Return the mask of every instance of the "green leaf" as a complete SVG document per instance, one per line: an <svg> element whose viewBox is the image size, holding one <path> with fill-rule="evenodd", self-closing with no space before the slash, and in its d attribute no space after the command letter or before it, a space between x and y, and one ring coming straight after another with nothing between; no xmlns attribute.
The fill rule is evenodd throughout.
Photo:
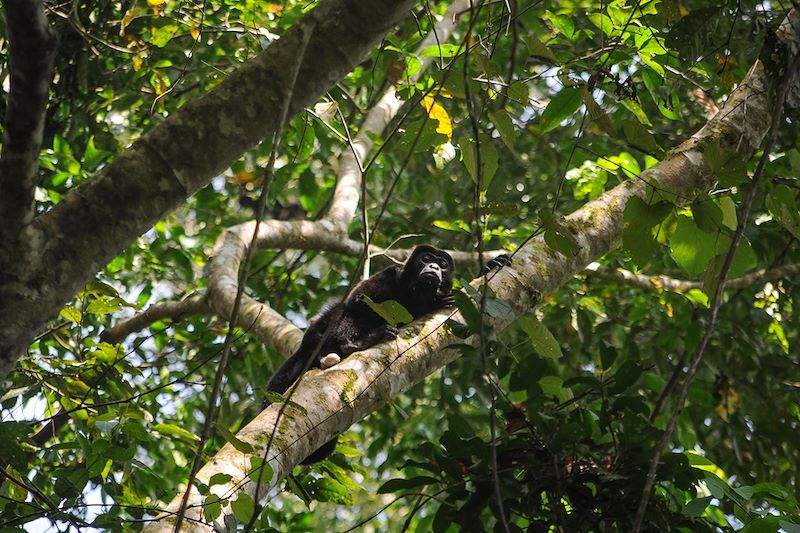
<svg viewBox="0 0 800 533"><path fill-rule="evenodd" d="M480 71L488 78L493 78L501 75L502 71L495 61L490 58L486 55L480 52L471 52L470 57L473 58Z"/></svg>
<svg viewBox="0 0 800 533"><path fill-rule="evenodd" d="M773 533L777 532L781 521L779 517L775 516L767 516L765 517L758 517L749 522L745 527L739 530L739 533Z"/></svg>
<svg viewBox="0 0 800 533"><path fill-rule="evenodd" d="M719 207L722 212L722 224L729 229L734 230L737 228L737 220L736 207L732 199L728 196L719 197Z"/></svg>
<svg viewBox="0 0 800 533"><path fill-rule="evenodd" d="M513 149L515 138L516 138L515 129L511 120L506 111L501 109L489 114L489 116L496 129L499 133L503 141L509 148Z"/></svg>
<svg viewBox="0 0 800 533"><path fill-rule="evenodd" d="M608 172L594 161L586 160L579 168L569 170L566 175L566 180L574 184L573 195L577 200L594 199L601 195L605 191L605 187L608 177Z"/></svg>
<svg viewBox="0 0 800 533"><path fill-rule="evenodd" d="M568 257L574 256L580 251L580 246L572 233L565 223L563 217L557 219L550 211L544 210L539 212L539 216L545 229L544 238L546 244L556 251L560 252Z"/></svg>
<svg viewBox="0 0 800 533"><path fill-rule="evenodd" d="M517 317L510 305L503 301L496 298L488 297L485 300L485 311L489 316L509 322L513 321Z"/></svg>
<svg viewBox="0 0 800 533"><path fill-rule="evenodd" d="M713 498L712 496L707 496L709 497L697 498L685 504L681 512L685 516L695 518L700 516L703 512L708 506Z"/></svg>
<svg viewBox="0 0 800 533"><path fill-rule="evenodd" d="M637 362L629 360L623 363L614 375L614 382L609 388L609 393L612 395L616 395L622 393L636 382L642 374L642 368Z"/></svg>
<svg viewBox="0 0 800 533"><path fill-rule="evenodd" d="M615 361L618 355L617 351L614 347L603 344L600 347L600 352L602 368L606 370L610 369Z"/></svg>
<svg viewBox="0 0 800 533"><path fill-rule="evenodd" d="M215 494L209 494L203 501L203 515L206 521L211 522L215 521L221 514L222 509L220 497Z"/></svg>
<svg viewBox="0 0 800 533"><path fill-rule="evenodd" d="M461 151L461 159L474 182L477 182L477 163L475 145L474 139L465 139L458 144Z"/></svg>
<svg viewBox="0 0 800 533"><path fill-rule="evenodd" d="M739 243L734 256L729 273L729 279L739 277L746 273L756 266L758 261L754 251L749 241L743 236Z"/></svg>
<svg viewBox="0 0 800 533"><path fill-rule="evenodd" d="M778 524L782 530L783 530L787 533L800 533L800 523L796 522L789 522L785 520L778 520ZM796 519L800 520L800 518Z"/></svg>
<svg viewBox="0 0 800 533"><path fill-rule="evenodd" d="M621 102L624 107L633 114L636 119L640 124L644 126L648 126L652 127L652 123L644 111L639 103L633 100L627 99ZM644 142L647 144L647 141ZM626 135L627 138L627 132Z"/></svg>
<svg viewBox="0 0 800 533"><path fill-rule="evenodd" d="M482 190L486 191L498 167L498 155L496 150L492 144L485 142L481 142L480 147L480 157ZM478 151L476 143L473 139L466 139L459 143L463 162L474 182L478 183Z"/></svg>
<svg viewBox="0 0 800 533"><path fill-rule="evenodd" d="M700 306L708 308L710 304L709 300L708 295L699 289L691 289L684 294L684 295L688 300L697 306Z"/></svg>
<svg viewBox="0 0 800 533"><path fill-rule="evenodd" d="M630 118L623 123L623 130L626 140L633 146L649 154L659 157L665 152L657 142L655 138L639 120Z"/></svg>
<svg viewBox="0 0 800 533"><path fill-rule="evenodd" d="M460 291L454 291L453 295L456 301L456 304L460 312L464 318L471 333L475 333L480 331L482 322L480 313L473 300L466 294Z"/></svg>
<svg viewBox="0 0 800 533"><path fill-rule="evenodd" d="M572 18L566 15L553 13L552 11L546 10L545 15L554 27L570 40L572 40L575 35L575 27Z"/></svg>
<svg viewBox="0 0 800 533"><path fill-rule="evenodd" d="M616 129L613 122L606 111L596 102L591 94L586 90L582 90L582 101L586 106L590 117L595 124L605 133L611 137L616 137Z"/></svg>
<svg viewBox="0 0 800 533"><path fill-rule="evenodd" d="M29 431L25 424L17 422L0 422L0 464L5 465L11 465L17 470L21 472L26 471L28 462L26 454L20 443L27 439Z"/></svg>
<svg viewBox="0 0 800 533"><path fill-rule="evenodd" d="M800 205L798 205L796 192L784 185L780 185L773 188L768 195L765 201L766 206L769 210L775 220L788 231L797 239L800 239Z"/></svg>
<svg viewBox="0 0 800 533"><path fill-rule="evenodd" d="M723 212L711 199L706 196L701 196L691 204L691 208L692 214L696 224L701 229L708 232L718 232L723 226Z"/></svg>
<svg viewBox="0 0 800 533"><path fill-rule="evenodd" d="M535 351L541 356L548 359L560 359L563 355L559 342L546 327L534 317L530 316L526 316L519 319L519 323L521 328L530 338Z"/></svg>
<svg viewBox="0 0 800 533"><path fill-rule="evenodd" d="M279 393L272 391L266 391L265 396L267 400L270 404L285 402L285 398Z"/></svg>
<svg viewBox="0 0 800 533"><path fill-rule="evenodd" d="M544 59L549 62L554 64L558 64L557 58L549 48L537 38L533 35L529 35L522 37L528 50L529 55L533 57L538 57Z"/></svg>
<svg viewBox="0 0 800 533"><path fill-rule="evenodd" d="M612 36L618 32L615 30L613 22L611 18L604 14L598 13L592 13L588 15L589 20L607 36Z"/></svg>
<svg viewBox="0 0 800 533"><path fill-rule="evenodd" d="M274 471L270 463L265 461L262 456L253 456L250 460L250 469L248 472L248 477L253 481L257 483L264 483L272 479Z"/></svg>
<svg viewBox="0 0 800 533"><path fill-rule="evenodd" d="M235 517L242 523L248 523L252 517L255 510L255 504L251 496L242 490L236 499L231 504L231 508Z"/></svg>
<svg viewBox="0 0 800 533"><path fill-rule="evenodd" d="M199 441L200 437L192 432L173 424L160 423L152 426L152 429L164 436L172 437L187 441L194 442Z"/></svg>
<svg viewBox="0 0 800 533"><path fill-rule="evenodd" d="M499 165L498 161L499 159L497 151L493 144L486 143L482 143L480 147L481 165L483 167L482 182L482 190L486 191L495 175Z"/></svg>
<svg viewBox="0 0 800 533"><path fill-rule="evenodd" d="M436 227L446 230L451 231L464 232L471 233L469 226L463 220L451 221L439 220L435 220L432 224Z"/></svg>
<svg viewBox="0 0 800 533"><path fill-rule="evenodd" d="M732 187L743 184L748 181L746 163L736 151L725 147L720 144L719 140L715 139L705 145L703 153L705 161L716 176L721 187Z"/></svg>
<svg viewBox="0 0 800 533"><path fill-rule="evenodd" d="M529 103L529 89L526 83L518 80L511 83L508 88L508 97L513 100L523 105L527 106Z"/></svg>
<svg viewBox="0 0 800 533"><path fill-rule="evenodd" d="M106 296L102 296L89 303L86 309L86 313L97 315L103 315L112 314L122 309L122 305L119 298L113 298Z"/></svg>
<svg viewBox="0 0 800 533"><path fill-rule="evenodd" d="M167 24L156 30L150 37L149 42L155 46L160 48L165 46L179 30L179 26L176 24Z"/></svg>
<svg viewBox="0 0 800 533"><path fill-rule="evenodd" d="M243 453L251 453L255 450L252 445L237 438L232 432L222 425L216 424L215 426L217 433L221 436L237 450Z"/></svg>
<svg viewBox="0 0 800 533"><path fill-rule="evenodd" d="M570 389L564 389L562 380L557 376L544 376L537 381L540 387L545 396L550 397L555 397L562 401L566 400L571 393Z"/></svg>
<svg viewBox="0 0 800 533"><path fill-rule="evenodd" d="M400 324L407 324L413 321L413 317L404 306L395 300L388 300L383 302L377 303L364 294L360 297L371 309L388 323L393 326Z"/></svg>
<svg viewBox="0 0 800 533"><path fill-rule="evenodd" d="M343 505L353 505L353 498L351 494L344 485L330 478L318 478L313 480L308 484L307 489L311 496L318 501L335 503Z"/></svg>
<svg viewBox="0 0 800 533"><path fill-rule="evenodd" d="M545 109L540 120L540 126L542 133L546 133L556 128L565 120L576 112L582 103L582 97L583 89L579 87L569 87L563 89L553 97Z"/></svg>
<svg viewBox="0 0 800 533"><path fill-rule="evenodd" d="M94 136L91 136L87 142L82 160L82 167L88 171L92 171L106 158L111 154L107 151L98 149L95 145Z"/></svg>
<svg viewBox="0 0 800 533"><path fill-rule="evenodd" d="M704 273L702 290L711 300L719 285L721 271L725 260L726 254L718 254L709 263Z"/></svg>
<svg viewBox="0 0 800 533"><path fill-rule="evenodd" d="M663 201L650 205L638 197L631 197L626 204L623 216L624 220L623 235L623 248L629 252L634 263L640 267L646 265L653 257L655 251L658 247L658 235L661 230L661 226L666 217L672 212L673 207L670 203Z"/></svg>
<svg viewBox="0 0 800 533"><path fill-rule="evenodd" d="M439 44L435 45L432 45L424 49L420 54L421 56L425 57L446 58L444 59L455 57L461 48L461 45L451 44Z"/></svg>
<svg viewBox="0 0 800 533"><path fill-rule="evenodd" d="M379 487L378 494L391 493L406 489L419 487L439 483L440 480L429 476L416 476L409 478L401 478L389 480Z"/></svg>
<svg viewBox="0 0 800 533"><path fill-rule="evenodd" d="M217 473L212 475L208 482L208 486L211 486L221 484L226 484L232 479L231 475L223 473Z"/></svg>
<svg viewBox="0 0 800 533"><path fill-rule="evenodd" d="M676 228L669 240L670 252L674 260L688 273L692 275L697 275L705 271L712 259L716 254L717 235L700 230L692 219L684 215L678 215Z"/></svg>
<svg viewBox="0 0 800 533"><path fill-rule="evenodd" d="M82 314L79 310L72 306L69 305L63 308L62 308L59 314L67 320L77 324L80 324L82 320Z"/></svg>
<svg viewBox="0 0 800 533"><path fill-rule="evenodd" d="M439 126L439 120L429 118L427 112L424 118L416 120L410 123L402 133L397 143L398 149L404 152L412 152L416 153L425 152L439 145L448 141L448 137L436 131Z"/></svg>

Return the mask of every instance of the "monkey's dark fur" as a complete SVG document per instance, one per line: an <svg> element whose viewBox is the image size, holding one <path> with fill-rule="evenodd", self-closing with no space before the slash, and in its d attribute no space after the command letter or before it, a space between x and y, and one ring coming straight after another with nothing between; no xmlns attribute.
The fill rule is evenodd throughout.
<svg viewBox="0 0 800 533"><path fill-rule="evenodd" d="M448 253L428 245L417 245L404 264L389 267L359 283L346 298L327 306L306 331L298 349L275 373L268 382L267 390L284 394L299 376L310 368L321 368L320 360L330 354L335 354L341 359L396 336L398 330L391 326L362 300L365 295L378 304L393 299L399 303L416 319L437 310L455 304L452 296L453 260ZM311 454L303 463L307 464L323 460L332 453L337 442L333 439Z"/></svg>

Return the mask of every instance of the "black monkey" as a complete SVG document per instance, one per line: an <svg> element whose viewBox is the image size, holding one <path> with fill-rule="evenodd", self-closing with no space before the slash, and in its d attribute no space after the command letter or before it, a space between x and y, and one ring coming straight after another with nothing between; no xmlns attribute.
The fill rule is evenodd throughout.
<svg viewBox="0 0 800 533"><path fill-rule="evenodd" d="M371 309L364 300L364 295L377 303L394 300L401 304L415 320L438 309L454 305L452 293L453 261L448 253L428 245L417 245L404 264L391 266L357 284L346 298L327 305L305 332L299 348L273 375L267 385L267 390L284 394L299 376L310 368L328 368L351 354L368 348L396 336L397 330ZM323 460L333 452L337 439L333 439L321 447L304 460L303 465Z"/></svg>

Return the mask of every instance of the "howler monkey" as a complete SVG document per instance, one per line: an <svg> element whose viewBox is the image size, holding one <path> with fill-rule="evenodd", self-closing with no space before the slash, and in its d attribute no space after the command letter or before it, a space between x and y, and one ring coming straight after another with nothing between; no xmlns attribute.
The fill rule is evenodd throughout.
<svg viewBox="0 0 800 533"><path fill-rule="evenodd" d="M276 371L267 384L267 390L283 394L301 374L311 368L327 368L334 365L352 353L363 350L396 336L398 330L389 324L364 301L364 296L377 303L394 300L403 306L413 318L417 319L436 310L454 305L452 293L454 262L448 253L428 245L417 245L403 264L391 266L356 285L346 298L327 304L305 332L298 350ZM302 463L309 464L323 460L333 452L338 439L334 438L307 457ZM510 262L507 256L501 256L486 264L487 270Z"/></svg>

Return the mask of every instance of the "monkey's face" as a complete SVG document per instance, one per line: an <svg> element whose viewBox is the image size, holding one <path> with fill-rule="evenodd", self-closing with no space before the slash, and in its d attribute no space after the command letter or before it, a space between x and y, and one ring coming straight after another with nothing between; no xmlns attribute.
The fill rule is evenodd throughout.
<svg viewBox="0 0 800 533"><path fill-rule="evenodd" d="M420 280L435 284L437 287L443 281L443 270L446 270L447 266L446 261L442 258L437 257L430 253L426 252L420 256L418 263L419 273Z"/></svg>
<svg viewBox="0 0 800 533"><path fill-rule="evenodd" d="M449 293L452 289L453 262L451 257L447 253L430 246L422 245L415 248L404 269L404 275L411 277L414 284L423 286L428 290L444 293Z"/></svg>

